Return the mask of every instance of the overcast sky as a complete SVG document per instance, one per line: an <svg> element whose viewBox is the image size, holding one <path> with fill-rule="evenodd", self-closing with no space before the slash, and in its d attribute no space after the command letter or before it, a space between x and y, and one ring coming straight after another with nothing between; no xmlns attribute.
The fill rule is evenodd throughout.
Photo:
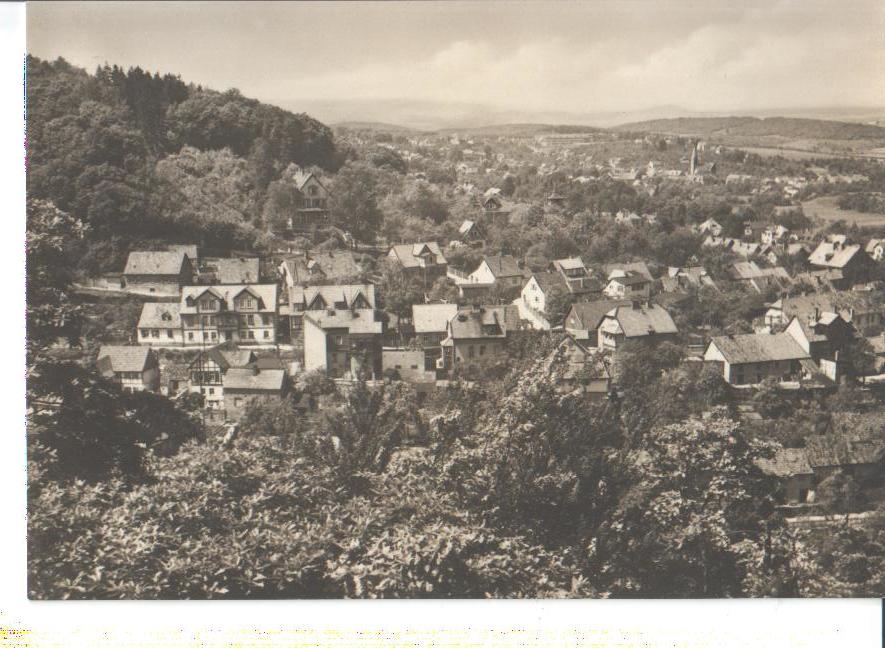
<svg viewBox="0 0 885 648"><path fill-rule="evenodd" d="M842 106L885 106L885 2L874 0L763 2L742 0L652 1L621 0L617 2L456 3L452 2L392 3L28 3L28 50L43 59L61 56L90 70L104 61L181 74L182 78L221 90L235 86L248 96L291 106L300 100L395 99L468 102L512 109L581 111L630 110L666 105L709 111Z"/></svg>

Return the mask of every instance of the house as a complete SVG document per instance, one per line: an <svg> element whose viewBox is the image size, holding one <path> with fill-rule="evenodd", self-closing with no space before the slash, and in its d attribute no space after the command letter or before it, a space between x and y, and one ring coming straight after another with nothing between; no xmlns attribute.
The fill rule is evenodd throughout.
<svg viewBox="0 0 885 648"><path fill-rule="evenodd" d="M569 393L579 392L592 401L600 401L608 397L612 387L611 373L605 361L605 355L597 353L582 340L577 340L573 335L566 335L549 356L546 365L547 371L559 370L557 387L560 392Z"/></svg>
<svg viewBox="0 0 885 648"><path fill-rule="evenodd" d="M134 251L129 253L122 280L123 288L128 292L144 294L167 295L178 295L182 286L192 283L195 270L194 264L183 250L168 250L166 251Z"/></svg>
<svg viewBox="0 0 885 648"><path fill-rule="evenodd" d="M435 370L438 366L437 362L442 356L441 344L447 335L449 321L458 314L458 304L441 303L439 304L412 304L412 319L416 344L422 349L425 357L424 366L426 370Z"/></svg>
<svg viewBox="0 0 885 648"><path fill-rule="evenodd" d="M128 392L145 391L158 391L160 383L159 363L157 354L154 349L143 346L120 346L104 345L100 347L96 362L96 367L101 376L119 384L123 390Z"/></svg>
<svg viewBox="0 0 885 648"><path fill-rule="evenodd" d="M684 267L668 267L667 274L661 278L662 287L665 292L675 292L692 288L708 287L713 288L717 287L714 281L709 275L703 266L688 266Z"/></svg>
<svg viewBox="0 0 885 648"><path fill-rule="evenodd" d="M180 312L180 304L176 303L152 302L145 302L143 306L136 329L138 344L152 346L183 346L183 333Z"/></svg>
<svg viewBox="0 0 885 648"><path fill-rule="evenodd" d="M549 265L548 270L559 273L564 278L569 292L579 298L590 299L602 296L603 284L591 276L590 272L580 257L571 257L569 258L555 260Z"/></svg>
<svg viewBox="0 0 885 648"><path fill-rule="evenodd" d="M627 300L600 300L587 302L579 302L572 304L565 318L564 325L565 331L582 342L586 346L595 348L598 340L598 328L607 313L617 307L631 305L633 301Z"/></svg>
<svg viewBox="0 0 885 648"><path fill-rule="evenodd" d="M254 352L234 347L220 345L204 351L200 351L188 366L189 388L192 393L202 394L204 401L204 406L208 409L224 409L223 377L231 367L244 367L255 360Z"/></svg>
<svg viewBox="0 0 885 648"><path fill-rule="evenodd" d="M205 258L200 266L196 282L200 284L237 284L258 283L260 279L259 269L261 260L257 257L238 257L234 258Z"/></svg>
<svg viewBox="0 0 885 648"><path fill-rule="evenodd" d="M357 309L374 309L376 305L374 284L343 284L335 285L295 286L288 289L288 304L281 308L281 324L287 317L291 339L295 339L300 335L302 328L302 317L305 312L326 310L330 308L338 310Z"/></svg>
<svg viewBox="0 0 885 648"><path fill-rule="evenodd" d="M632 271L641 275L646 278L649 282L653 282L654 278L649 269L646 263L642 261L636 262L623 262L604 264L603 271L606 277L610 278L613 272L623 276Z"/></svg>
<svg viewBox="0 0 885 648"><path fill-rule="evenodd" d="M781 224L766 226L761 233L761 242L764 244L775 244L786 240L790 234L790 230Z"/></svg>
<svg viewBox="0 0 885 648"><path fill-rule="evenodd" d="M281 402L285 396L287 388L286 373L281 369L261 369L255 366L252 367L232 367L225 372L222 378L222 385L224 393L224 405L226 417L230 420L239 420L250 404L271 405Z"/></svg>
<svg viewBox="0 0 885 648"><path fill-rule="evenodd" d="M172 398L178 397L185 392L189 390L189 363L170 359L161 359L159 368L160 376L160 394Z"/></svg>
<svg viewBox="0 0 885 648"><path fill-rule="evenodd" d="M885 301L881 293L857 291L837 291L833 292L813 294L782 298L770 304L765 314L765 324L769 326L787 324L794 316L806 320L819 318L821 313L838 313L846 322L850 323L860 332L881 327L885 322Z"/></svg>
<svg viewBox="0 0 885 648"><path fill-rule="evenodd" d="M384 324L375 309L350 309L340 310L330 308L320 311L306 311L303 316L303 336L305 371L324 370L330 377L356 379L367 375L376 377L381 375L381 348Z"/></svg>
<svg viewBox="0 0 885 648"><path fill-rule="evenodd" d="M499 360L506 356L506 342L508 335L519 329L519 318L517 306L512 305L502 306L477 306L459 311L448 323L446 339L441 343L443 350L442 356L445 369L450 370L472 366Z"/></svg>
<svg viewBox="0 0 885 648"><path fill-rule="evenodd" d="M427 367L424 349L413 349L384 347L381 352L382 372L386 376L394 371L400 380L411 383L435 383L437 374L435 361L432 367Z"/></svg>
<svg viewBox="0 0 885 648"><path fill-rule="evenodd" d="M637 272L630 270L625 272L614 270L611 274L603 292L607 296L614 299L648 299L651 293L651 282L645 277Z"/></svg>
<svg viewBox="0 0 885 648"><path fill-rule="evenodd" d="M729 274L734 281L751 288L760 293L764 293L771 287L782 290L790 283L790 276L783 267L761 268L753 261L735 262L729 269Z"/></svg>
<svg viewBox="0 0 885 648"><path fill-rule="evenodd" d="M843 290L849 287L841 270L835 269L823 269L797 273L793 279L794 287L799 290L809 291L813 292L821 290L828 290L832 291Z"/></svg>
<svg viewBox="0 0 885 648"><path fill-rule="evenodd" d="M479 200L485 222L506 223L507 219L513 208L512 204L506 201L498 188L489 188Z"/></svg>
<svg viewBox="0 0 885 648"><path fill-rule="evenodd" d="M717 362L722 364L724 380L733 385L757 384L767 378L775 378L781 380L798 378L802 368L802 361L810 359L810 355L799 344L789 332L773 334L769 333L732 335L715 337L709 342L703 357L705 362Z"/></svg>
<svg viewBox="0 0 885 648"><path fill-rule="evenodd" d="M849 428L839 430L829 435L814 435L806 437L805 450L808 461L818 483L838 472L844 473L863 484L881 485L885 471L885 440L881 436L864 438ZM849 419L853 422L856 416Z"/></svg>
<svg viewBox="0 0 885 648"><path fill-rule="evenodd" d="M524 272L515 258L509 255L493 255L484 257L477 268L469 275L472 283L490 283L503 288L521 288L524 280Z"/></svg>
<svg viewBox="0 0 885 648"><path fill-rule="evenodd" d="M570 294L568 283L559 272L537 272L531 274L522 289L520 297L525 304L537 312L549 316L548 308L551 299L557 295Z"/></svg>
<svg viewBox="0 0 885 648"><path fill-rule="evenodd" d="M313 253L307 252L300 255L294 255L284 258L280 263L277 269L284 285L289 288L311 282L338 283L351 283L364 272L364 268L357 260L353 252L346 250L326 250Z"/></svg>
<svg viewBox="0 0 885 648"><path fill-rule="evenodd" d="M435 242L420 242L422 243L394 245L388 252L388 258L397 263L404 272L421 274L428 282L446 275L447 261L441 251L439 245Z"/></svg>
<svg viewBox="0 0 885 648"><path fill-rule="evenodd" d="M859 244L853 244L843 235L834 235L821 242L810 255L808 260L810 264L816 267L841 270L846 280L850 283L858 283L866 280L874 263L871 257L863 250Z"/></svg>
<svg viewBox="0 0 885 648"><path fill-rule="evenodd" d="M782 492L781 499L784 504L789 505L805 504L813 500L813 495L815 483L813 471L804 448L779 448L771 458L761 458L756 461L757 466L766 474L778 478L782 485Z"/></svg>
<svg viewBox="0 0 885 648"><path fill-rule="evenodd" d="M186 286L182 288L180 306L184 346L194 346L213 345L226 342L237 342L247 344L275 344L278 308L278 286L274 284L250 284L226 285L222 284L210 286Z"/></svg>
<svg viewBox="0 0 885 648"><path fill-rule="evenodd" d="M868 241L865 247L865 251L874 261L881 262L885 257L885 239L878 238L880 239L872 239Z"/></svg>
<svg viewBox="0 0 885 648"><path fill-rule="evenodd" d="M313 229L326 222L328 214L328 204L330 197L330 192L317 176L316 174L298 169L292 177L298 192L298 199L294 214L287 224L287 229L294 231L301 231Z"/></svg>
<svg viewBox="0 0 885 648"><path fill-rule="evenodd" d="M464 220L459 228L459 237L462 243L468 243L482 240L485 234L484 229L480 224L472 220Z"/></svg>
<svg viewBox="0 0 885 648"><path fill-rule="evenodd" d="M840 354L849 349L856 342L856 330L840 316L834 313L822 313L810 319L795 317L791 320L785 330L817 365L821 373L834 382L838 382L843 372L843 368L840 364Z"/></svg>
<svg viewBox="0 0 885 648"><path fill-rule="evenodd" d="M678 331L673 319L667 311L659 305L634 300L628 305L615 307L606 313L598 327L597 348L614 351L625 341L639 340L655 342L674 339Z"/></svg>

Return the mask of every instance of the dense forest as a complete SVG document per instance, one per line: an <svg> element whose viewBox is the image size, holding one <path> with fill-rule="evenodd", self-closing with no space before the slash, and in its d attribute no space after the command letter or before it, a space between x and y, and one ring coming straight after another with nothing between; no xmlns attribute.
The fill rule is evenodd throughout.
<svg viewBox="0 0 885 648"><path fill-rule="evenodd" d="M304 114L299 115L243 97L236 89L220 92L186 83L177 76L104 65L91 74L60 59L53 62L27 57L27 190L30 198L47 200L86 225L77 264L85 271L119 270L130 244L157 239L179 241L249 250L262 245L262 215L270 186L290 164L334 170L344 162L329 128Z"/></svg>

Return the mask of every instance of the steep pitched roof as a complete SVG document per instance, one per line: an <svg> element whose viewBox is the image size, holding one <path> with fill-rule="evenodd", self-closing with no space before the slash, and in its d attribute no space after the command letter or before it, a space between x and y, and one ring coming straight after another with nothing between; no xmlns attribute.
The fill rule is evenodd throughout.
<svg viewBox="0 0 885 648"><path fill-rule="evenodd" d="M349 308L360 295L367 301L369 308L375 308L375 288L373 284L343 284L336 285L293 286L289 292L289 299L290 305L299 305L306 309L310 309L317 297L321 297L324 304L318 310L334 307L336 303L344 302L345 308Z"/></svg>
<svg viewBox="0 0 885 648"><path fill-rule="evenodd" d="M746 334L714 337L711 341L730 364L739 364L803 359L808 357L807 353L800 347L790 334L784 332L776 334Z"/></svg>
<svg viewBox="0 0 885 648"><path fill-rule="evenodd" d="M258 257L250 258L239 257L237 258L214 258L210 260L206 260L209 272L213 273L217 281L222 284L253 283L259 281L259 271L260 261Z"/></svg>
<svg viewBox="0 0 885 648"><path fill-rule="evenodd" d="M780 448L772 458L759 458L756 463L762 471L768 474L780 477L788 477L798 475L811 475L813 471L809 462L805 449L797 448Z"/></svg>
<svg viewBox="0 0 885 648"><path fill-rule="evenodd" d="M277 284L220 284L212 286L184 286L181 293L180 310L181 314L194 314L198 312L196 305L189 305L188 300L195 301L208 292L224 302L228 310L234 310L234 299L244 292L248 292L260 300L259 312L265 312L269 311L276 312L277 308Z"/></svg>
<svg viewBox="0 0 885 648"><path fill-rule="evenodd" d="M445 264L446 260L441 251L437 242L423 242L421 243L395 245L391 248L396 257L404 268L420 267L419 258L416 254L416 250L419 252L425 248L433 254L436 264Z"/></svg>
<svg viewBox="0 0 885 648"><path fill-rule="evenodd" d="M304 319L323 329L345 329L352 334L381 334L383 330L383 322L377 320L373 309L338 310L329 309L321 311L309 311L305 313Z"/></svg>
<svg viewBox="0 0 885 648"><path fill-rule="evenodd" d="M103 345L100 348L97 358L98 362L106 359L101 365L106 366L113 372L140 372L144 371L153 352L149 347L139 346L125 346Z"/></svg>
<svg viewBox="0 0 885 648"><path fill-rule="evenodd" d="M442 333L446 332L448 323L458 312L458 304L412 304L412 316L414 329L416 334L429 333Z"/></svg>
<svg viewBox="0 0 885 648"><path fill-rule="evenodd" d="M167 251L130 251L123 275L176 275L180 273L187 255L181 250L171 250Z"/></svg>
<svg viewBox="0 0 885 648"><path fill-rule="evenodd" d="M180 309L180 304L176 303L169 303L147 302L143 304L137 327L140 328L181 328Z"/></svg>
<svg viewBox="0 0 885 648"><path fill-rule="evenodd" d="M300 284L316 278L318 274L322 274L327 279L331 281L354 277L362 273L362 268L350 250L330 250L328 251L318 251L305 258L305 255L291 256L284 259L285 264L294 284Z"/></svg>
<svg viewBox="0 0 885 648"><path fill-rule="evenodd" d="M649 281L653 281L654 279L646 263L642 261L637 262L626 262L605 264L603 267L606 277L611 277L611 273L614 271L619 270L626 274L631 271L638 273L643 276Z"/></svg>
<svg viewBox="0 0 885 648"><path fill-rule="evenodd" d="M839 241L823 241L818 246L811 254L808 259L810 264L814 265L832 268L844 268L862 250L860 245L851 245L843 243Z"/></svg>
<svg viewBox="0 0 885 648"><path fill-rule="evenodd" d="M488 266L493 275L497 278L503 278L523 275L522 271L519 267L518 263L515 258L509 255L492 255L483 257L483 260Z"/></svg>
<svg viewBox="0 0 885 648"><path fill-rule="evenodd" d="M569 287L566 281L559 272L539 272L531 274L532 276L546 295L558 289L568 292Z"/></svg>
<svg viewBox="0 0 885 648"><path fill-rule="evenodd" d="M806 437L806 451L810 465L814 467L841 466L880 463L885 457L885 439L881 438L862 439L848 433L829 435L817 435Z"/></svg>
<svg viewBox="0 0 885 648"><path fill-rule="evenodd" d="M678 329L669 313L662 307L656 304L643 304L637 308L632 303L627 306L619 306L614 308L606 314L606 317L617 320L626 338L641 337L652 334L668 334L677 333Z"/></svg>
<svg viewBox="0 0 885 648"><path fill-rule="evenodd" d="M623 276L612 276L610 279L611 282L615 282L626 286L639 285L649 283L649 281L645 276L633 271L629 271Z"/></svg>
<svg viewBox="0 0 885 648"><path fill-rule="evenodd" d="M605 315L613 309L619 306L628 306L632 303L628 300L601 300L590 302L579 302L572 304L570 311L566 319L567 323L572 315L577 317L583 328L593 330L597 328Z"/></svg>
<svg viewBox="0 0 885 648"><path fill-rule="evenodd" d="M463 339L476 339L502 337L506 337L509 331L517 329L519 320L518 308L514 305L505 305L503 306L486 306L478 309L460 310L450 322L449 327L450 337L456 340Z"/></svg>

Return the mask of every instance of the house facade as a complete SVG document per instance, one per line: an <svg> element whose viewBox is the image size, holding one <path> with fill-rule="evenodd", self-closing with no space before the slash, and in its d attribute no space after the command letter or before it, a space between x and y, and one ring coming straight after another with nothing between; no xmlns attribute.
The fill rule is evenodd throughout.
<svg viewBox="0 0 885 648"><path fill-rule="evenodd" d="M597 347L602 350L615 351L626 341L638 340L656 342L675 339L678 330L669 313L662 307L656 304L634 300L628 306L619 306L612 309L605 315L598 328Z"/></svg>
<svg viewBox="0 0 885 648"><path fill-rule="evenodd" d="M180 304L176 303L152 302L147 302L143 304L137 327L137 340L140 345L163 347L164 346L183 346L183 332L180 313Z"/></svg>
<svg viewBox="0 0 885 648"><path fill-rule="evenodd" d="M160 378L158 356L154 349L142 346L125 346L105 345L100 348L96 361L96 368L101 375L120 385L123 390L128 392L147 391L155 392L159 390Z"/></svg>
<svg viewBox="0 0 885 648"><path fill-rule="evenodd" d="M249 284L243 285L188 286L182 289L180 307L184 345L193 347L232 342L243 344L275 344L278 308L278 286L274 284Z"/></svg>
<svg viewBox="0 0 885 648"><path fill-rule="evenodd" d="M395 245L388 251L388 258L398 264L404 272L417 274L424 277L427 281L432 283L435 279L446 275L448 264L437 242L421 242L423 243Z"/></svg>
<svg viewBox="0 0 885 648"><path fill-rule="evenodd" d="M178 294L182 286L192 283L195 271L194 263L183 250L168 250L166 251L134 251L129 254L122 278L121 283L125 291L140 294L173 296Z"/></svg>
<svg viewBox="0 0 885 648"><path fill-rule="evenodd" d="M281 402L286 395L287 389L287 384L285 371L281 369L262 369L254 367L230 368L221 379L224 392L224 404L226 419L235 421L240 419L251 404L272 406Z"/></svg>
<svg viewBox="0 0 885 648"><path fill-rule="evenodd" d="M323 311L308 311L303 315L303 334L305 369L309 371L318 370L326 372L330 377L354 379L366 376L377 377L381 375L381 353L384 325L374 309L362 309L342 310L328 309Z"/></svg>
<svg viewBox="0 0 885 648"><path fill-rule="evenodd" d="M461 310L448 323L446 339L442 343L442 356L445 369L452 370L459 368L477 367L488 363L495 362L506 356L506 343L508 335L519 329L519 318L517 306L512 305L503 306L480 306Z"/></svg>
<svg viewBox="0 0 885 648"><path fill-rule="evenodd" d="M524 280L524 274L516 259L509 255L485 256L477 268L470 275L471 283L492 284L505 288L521 288Z"/></svg>
<svg viewBox="0 0 885 648"><path fill-rule="evenodd" d="M810 356L788 332L774 334L746 334L714 337L708 344L703 357L706 362L721 363L725 382L734 385L746 385L757 384L768 378L774 378L778 380L798 380L802 370L802 361L810 359Z"/></svg>

